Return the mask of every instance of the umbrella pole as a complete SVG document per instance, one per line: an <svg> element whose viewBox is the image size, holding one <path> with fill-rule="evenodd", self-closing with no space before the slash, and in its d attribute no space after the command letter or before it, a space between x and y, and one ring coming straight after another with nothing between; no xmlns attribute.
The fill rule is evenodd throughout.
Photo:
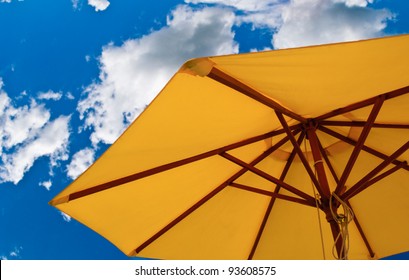
<svg viewBox="0 0 409 280"><path fill-rule="evenodd" d="M328 206L328 208L324 208L324 212L326 213L326 218L330 226L335 244L335 246L337 253L338 259L346 259L345 249L343 244L343 240L341 236L341 233L339 225L334 219L330 209Z"/></svg>
<svg viewBox="0 0 409 280"><path fill-rule="evenodd" d="M316 134L316 127L313 121L311 120L306 128L307 135L310 145L314 161L314 166L316 171L317 177L319 184L316 186L320 194L322 195L321 200L321 205L322 209L326 215L326 218L330 225L335 244L336 249L337 251L338 259L345 259L345 249L343 245L343 241L340 237L341 233L339 224L334 220L333 213L337 213L337 206L333 205L330 205L331 193L326 175L322 158L319 146L319 142L318 138Z"/></svg>

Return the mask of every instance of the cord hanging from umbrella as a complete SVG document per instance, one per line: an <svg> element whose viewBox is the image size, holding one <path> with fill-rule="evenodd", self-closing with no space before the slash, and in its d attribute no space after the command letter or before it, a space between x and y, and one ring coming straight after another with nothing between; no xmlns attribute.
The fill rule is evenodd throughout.
<svg viewBox="0 0 409 280"><path fill-rule="evenodd" d="M340 231L336 239L335 239L332 251L334 258L341 260L348 260L349 244L349 237L348 226L350 222L354 219L354 214L351 208L347 204L346 202L341 200L335 193L332 193L330 200L330 207L333 218L340 226ZM343 209L343 213L339 214L333 211L333 197L339 202ZM335 245L340 237L342 240L342 247L339 256L336 256L335 251L334 253Z"/></svg>

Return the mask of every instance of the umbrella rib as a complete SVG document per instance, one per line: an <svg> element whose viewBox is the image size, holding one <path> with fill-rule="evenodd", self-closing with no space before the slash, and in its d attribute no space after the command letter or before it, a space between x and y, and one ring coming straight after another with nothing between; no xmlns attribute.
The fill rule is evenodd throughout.
<svg viewBox="0 0 409 280"><path fill-rule="evenodd" d="M242 168L236 173L196 203L164 227L138 247L134 250L136 254L140 252L161 236L172 228L178 223L188 216L221 191L234 181L247 172L248 168ZM287 135L281 140L264 152L250 163L250 165L255 165L264 159L277 149L283 145L289 140Z"/></svg>
<svg viewBox="0 0 409 280"><path fill-rule="evenodd" d="M328 121L324 120L319 122L321 125L330 126L340 126L357 127L361 127L365 126L366 122L362 121ZM401 129L409 129L409 124L393 124L379 123L375 123L371 126L374 128L382 128Z"/></svg>
<svg viewBox="0 0 409 280"><path fill-rule="evenodd" d="M385 168L394 160L409 149L409 141L400 148L365 176L341 196L342 199L347 200L358 194L371 185L384 178L390 175L404 166L407 166L407 162L404 161L387 171L377 177L372 178L380 172Z"/></svg>
<svg viewBox="0 0 409 280"><path fill-rule="evenodd" d="M284 133L284 130L281 129L257 136L232 144L197 155L177 161L166 164L143 171L136 173L114 180L83 190L75 192L69 195L68 201L70 201L99 192L131 182L162 172L200 160L216 155L223 151L227 151L257 142L271 137L279 135ZM291 128L299 131L300 125L295 125Z"/></svg>
<svg viewBox="0 0 409 280"><path fill-rule="evenodd" d="M380 95L377 99L369 115L367 122L364 127L359 138L355 147L354 148L345 168L342 174L335 190L335 194L340 194L340 192L343 188L351 172L353 167L355 164L361 150L368 136L374 122L379 112L382 107L385 97Z"/></svg>
<svg viewBox="0 0 409 280"><path fill-rule="evenodd" d="M260 227L256 238L251 251L248 257L249 260L253 259L253 257L257 248L262 235L268 220L271 212L276 200L277 199L273 196L271 199L269 204L267 208L262 222ZM295 148L293 148L293 150L290 155L283 170L279 179L282 181L284 180L292 164L296 154ZM297 142L297 143L301 144L304 139L305 135L306 134L303 130ZM275 188L274 193L278 194L281 188L281 186L277 184Z"/></svg>
<svg viewBox="0 0 409 280"><path fill-rule="evenodd" d="M360 189L355 192L347 197L347 199L349 199L355 196L367 188L381 180L391 175L402 168L405 164L407 167L407 162L405 161L406 162L402 162L401 165L394 166L394 167L377 176L363 184Z"/></svg>
<svg viewBox="0 0 409 280"><path fill-rule="evenodd" d="M237 158L231 155L226 152L224 152L219 155L221 156L240 166L241 166L252 172L269 181L279 185L289 191L303 198L311 203L315 203L315 199L311 196L286 183L263 171Z"/></svg>
<svg viewBox="0 0 409 280"><path fill-rule="evenodd" d="M354 214L354 222L366 246L371 257L372 259L375 255L375 254L364 232L362 228L356 215L357 214ZM349 202L350 201L346 201L347 205L351 208L352 212L355 213L354 211L353 208Z"/></svg>
<svg viewBox="0 0 409 280"><path fill-rule="evenodd" d="M238 183L233 182L229 184L231 185L230 186L240 189L255 193L264 195L269 196L272 198L277 198L282 199L288 201L297 203L313 207L315 208L317 206L306 200L290 196L277 193L270 191L265 190Z"/></svg>
<svg viewBox="0 0 409 280"><path fill-rule="evenodd" d="M339 133L332 130L326 127L322 126L318 126L318 129L340 140L353 146L354 146L358 143L356 141ZM381 159L386 159L390 157L374 149L364 145L361 149ZM400 161L396 159L392 161L392 164L399 165L403 162ZM402 168L408 171L409 171L409 166L403 166Z"/></svg>
<svg viewBox="0 0 409 280"><path fill-rule="evenodd" d="M263 104L292 118L301 122L306 122L305 118L289 110L257 90L247 85L241 81L219 69L217 67L213 67L209 74L207 76L212 79L245 95Z"/></svg>
<svg viewBox="0 0 409 280"><path fill-rule="evenodd" d="M405 94L409 93L409 86L408 86L397 89L388 92L368 99L352 104L348 106L337 109L328 113L322 115L316 118L314 118L318 121L319 121L331 118L352 111L365 107L375 104L380 97L385 99L386 100L398 97Z"/></svg>
<svg viewBox="0 0 409 280"><path fill-rule="evenodd" d="M281 112L275 111L278 118L281 124L289 137L292 144L295 149L296 152L299 157L316 188L321 196L324 197L324 194L317 179L306 158L291 131Z"/></svg>
<svg viewBox="0 0 409 280"><path fill-rule="evenodd" d="M328 156L320 141L318 137L317 136L317 140L318 146L322 156L324 159L334 179L337 184L338 184L339 180L339 178Z"/></svg>

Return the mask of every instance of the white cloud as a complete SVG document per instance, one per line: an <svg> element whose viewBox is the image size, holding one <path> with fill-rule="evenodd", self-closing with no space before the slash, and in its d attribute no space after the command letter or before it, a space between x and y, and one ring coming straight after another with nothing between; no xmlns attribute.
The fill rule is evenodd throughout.
<svg viewBox="0 0 409 280"><path fill-rule="evenodd" d="M71 179L75 179L83 172L93 163L95 159L95 155L94 150L89 148L85 148L85 149L79 151L75 154L74 155L71 162L70 163L67 167L67 174Z"/></svg>
<svg viewBox="0 0 409 280"><path fill-rule="evenodd" d="M44 156L48 157L50 161L50 170L59 165L60 161L68 159L68 149L69 127L70 116L62 116L50 121L51 113L45 108L44 104L38 104L35 100L31 100L30 104L21 106L16 106L3 89L3 82L0 77L0 183L5 182L12 182L16 184L23 178L25 173L29 170L37 159ZM42 186L47 188L47 184Z"/></svg>
<svg viewBox="0 0 409 280"><path fill-rule="evenodd" d="M332 0L336 3L344 3L346 6L351 7L355 6L362 7L367 7L368 4L373 3L373 0Z"/></svg>
<svg viewBox="0 0 409 280"><path fill-rule="evenodd" d="M0 3L10 3L14 0L0 0ZM16 0L19 2L23 2L25 0Z"/></svg>
<svg viewBox="0 0 409 280"><path fill-rule="evenodd" d="M268 0L264 1L250 0L185 0L186 3L195 4L213 4L232 7L238 11L236 14L236 24L249 23L255 28L270 28L273 32L272 43L275 48L284 48L363 39L382 36L388 20L392 19L393 15L388 10L372 8L368 5L374 2L373 0Z"/></svg>
<svg viewBox="0 0 409 280"><path fill-rule="evenodd" d="M21 257L21 253L23 249L23 247L21 246L17 247L16 246L13 250L8 253L8 256L2 256L1 258L5 260L12 258L10 259L16 259Z"/></svg>
<svg viewBox="0 0 409 280"><path fill-rule="evenodd" d="M74 100L75 99L74 95L70 92L67 92L66 97L66 98L70 100Z"/></svg>
<svg viewBox="0 0 409 280"><path fill-rule="evenodd" d="M241 25L243 23L247 23L252 25L253 29L262 28L268 28L274 30L279 27L282 23L282 12L285 5L277 4L276 6L263 10L253 12L249 12L242 14L236 16L237 25Z"/></svg>
<svg viewBox="0 0 409 280"><path fill-rule="evenodd" d="M67 213L60 212L61 216L63 217L64 221L69 222L70 222L72 218L70 218L72 217L66 214Z"/></svg>
<svg viewBox="0 0 409 280"><path fill-rule="evenodd" d="M234 15L231 10L218 8L206 8L194 10L186 6L180 6L173 11L167 20L167 26L141 38L126 41L120 46L109 45L105 46L99 59L100 65L100 72L99 81L88 86L85 92L87 96L79 102L78 110L85 121L85 127L92 128L91 142L96 145L100 142L111 144L125 128L146 106L162 88L172 75L181 65L185 61L191 58L201 56L234 53L238 52L238 47L234 40L234 34L232 30L234 23Z"/></svg>
<svg viewBox="0 0 409 280"><path fill-rule="evenodd" d="M62 95L62 93L60 92L55 92L51 90L50 90L46 92L39 92L38 95L38 99L43 100L54 100L56 101L61 99Z"/></svg>
<svg viewBox="0 0 409 280"><path fill-rule="evenodd" d="M100 11L103 11L107 9L110 4L111 3L107 0L88 0L88 3L89 5L94 7L96 12ZM78 3L77 4L78 6Z"/></svg>
<svg viewBox="0 0 409 280"><path fill-rule="evenodd" d="M394 16L387 10L378 10L367 7L368 1L350 0L293 0L283 8L282 15L282 24L278 27L278 31L273 37L273 44L275 48L285 48L335 42L350 41L382 36L387 21Z"/></svg>
<svg viewBox="0 0 409 280"><path fill-rule="evenodd" d="M256 28L263 28L268 27L273 29L280 25L281 21L281 13L282 7L288 0L266 0L262 1L258 0L185 0L185 3L196 4L214 4L224 6L231 7L241 12L241 13L236 14L236 24L248 23L252 24Z"/></svg>
<svg viewBox="0 0 409 280"><path fill-rule="evenodd" d="M283 48L362 39L381 36L388 20L394 16L387 10L370 8L371 0L267 0L263 1L253 0L184 0L188 5L182 5L176 8L168 18L166 26L141 38L128 40L118 47L112 44L105 46L99 59L100 67L99 80L89 85L84 92L85 96L80 101L77 108L84 123L83 127L92 129L91 140L94 147L100 143L112 144L132 120L144 109L177 69L185 60L195 57L238 52L238 46L234 39L233 27L245 23L250 23L255 28L267 28L272 30L272 47Z"/></svg>
<svg viewBox="0 0 409 280"><path fill-rule="evenodd" d="M39 105L33 99L30 105L23 106L17 108L13 106L11 100L4 91L0 91L0 136L1 134L0 143L0 156L3 149L9 149L26 141L34 138L38 130L42 127L49 121L50 115L49 111L46 110L43 105Z"/></svg>
<svg viewBox="0 0 409 280"><path fill-rule="evenodd" d="M78 9L79 5L79 0L71 0L73 8L76 9Z"/></svg>
<svg viewBox="0 0 409 280"><path fill-rule="evenodd" d="M256 0L185 0L185 3L196 4L204 4L202 3L211 4L217 4L226 6L233 7L236 9L246 11L259 11L268 9L272 6L283 1L284 0L262 0L264 1Z"/></svg>
<svg viewBox="0 0 409 280"><path fill-rule="evenodd" d="M22 179L24 175L33 165L38 158L45 156L49 156L51 166L55 166L59 160L63 160L67 158L68 149L69 127L69 123L70 117L65 116L61 116L58 118L49 122L42 127L35 130L34 136L32 139L28 139L21 145L15 147L15 151L8 153L3 153L1 157L2 164L0 167L0 182L4 182L8 181L17 184Z"/></svg>
<svg viewBox="0 0 409 280"><path fill-rule="evenodd" d="M51 188L52 184L51 180L47 180L49 181L40 182L39 185L40 186L44 187L45 188L49 191Z"/></svg>
<svg viewBox="0 0 409 280"><path fill-rule="evenodd" d="M265 47L261 49L253 48L252 50L251 48L249 52L257 52L268 51L272 50L272 49L268 47Z"/></svg>

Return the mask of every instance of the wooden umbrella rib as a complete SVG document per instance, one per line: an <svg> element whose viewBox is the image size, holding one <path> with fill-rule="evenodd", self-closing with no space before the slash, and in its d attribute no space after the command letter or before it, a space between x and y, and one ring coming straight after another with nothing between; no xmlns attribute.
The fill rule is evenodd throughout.
<svg viewBox="0 0 409 280"><path fill-rule="evenodd" d="M172 228L192 213L209 200L225 188L228 184L228 182L225 182L219 186L199 201L168 224L147 240L134 250L135 254L139 253L153 242Z"/></svg>
<svg viewBox="0 0 409 280"><path fill-rule="evenodd" d="M354 214L354 222L357 228L359 233L360 233L361 237L363 240L372 259L375 255L375 254L365 234L357 217L356 214ZM348 200L346 202L348 206L352 211L354 213L355 213L352 206L351 205Z"/></svg>
<svg viewBox="0 0 409 280"><path fill-rule="evenodd" d="M381 108L384 101L385 96L380 96L376 101L370 113L366 124L363 129L355 147L354 148L345 168L342 174L335 190L335 193L340 194L340 192L343 188L355 164L359 154L362 149L371 129L374 122Z"/></svg>
<svg viewBox="0 0 409 280"><path fill-rule="evenodd" d="M156 167L114 180L95 186L91 187L87 189L75 192L69 195L69 201L73 200L109 189L134 181L156 174L162 172L200 160L216 155L223 151L228 151L266 139L275 136L285 133L286 132L282 129L257 136L232 144L197 155L173 162ZM299 130L300 125L295 125L290 128L300 131Z"/></svg>
<svg viewBox="0 0 409 280"><path fill-rule="evenodd" d="M339 178L328 156L320 141L318 137L317 138L318 146L322 155L322 156L328 167L334 179L337 184L339 183Z"/></svg>
<svg viewBox="0 0 409 280"><path fill-rule="evenodd" d="M354 140L341 134L326 127L321 125L317 127L319 128L318 129L340 140L353 146L357 145L357 141ZM362 150L367 152L372 155L384 160L390 157L374 149L364 145L362 148ZM395 165L399 165L403 162L395 159L391 163ZM409 167L407 166L403 166L402 168L408 171L409 171Z"/></svg>
<svg viewBox="0 0 409 280"><path fill-rule="evenodd" d="M165 226L150 238L143 243L134 250L135 254L139 253L153 242L172 228L196 210L221 191L249 170L247 168L243 168L222 183L208 194L188 209ZM288 141L288 136L287 136L264 152L251 162L249 165L253 166L257 164L270 155L270 154L283 145Z"/></svg>
<svg viewBox="0 0 409 280"><path fill-rule="evenodd" d="M315 209L316 205L316 204L303 199L298 198L286 195L284 195L270 191L265 190L237 183L233 182L229 185L231 186L240 189L259 194L272 197L273 198L277 198L292 202L293 202L304 205L314 207Z"/></svg>
<svg viewBox="0 0 409 280"><path fill-rule="evenodd" d="M398 97L405 94L409 93L409 86L407 86L394 90L388 92L368 99L358 102L342 108L337 109L328 113L322 115L314 119L318 120L316 121L321 121L327 119L340 115L365 107L372 105L376 103L379 97L381 97L385 99L386 100Z"/></svg>
<svg viewBox="0 0 409 280"><path fill-rule="evenodd" d="M288 116L292 118L301 122L305 122L306 120L305 118L289 110L273 100L255 89L245 84L241 81L234 77L224 72L216 67L213 67L209 74L207 76L212 79L220 83L238 91L251 98L267 106Z"/></svg>
<svg viewBox="0 0 409 280"><path fill-rule="evenodd" d="M274 205L275 205L276 198L273 196L271 199L267 208L255 240L249 255L248 258L249 260L253 259L255 253L266 225L269 217ZM280 176L279 180L284 181L285 178L292 164L296 154L296 152L294 148L290 155L282 172ZM302 131L297 142L299 144L301 144L305 137L305 131ZM273 193L278 194L281 188L281 186L277 184Z"/></svg>
<svg viewBox="0 0 409 280"><path fill-rule="evenodd" d="M403 166L407 166L407 162L405 161L398 165L397 165L381 174L375 177L374 177L378 172L384 168L384 166L381 166L383 163L376 168L366 176L357 183L341 196L341 199L346 200L348 200L355 196L367 188L381 180L391 175L397 171L403 168Z"/></svg>
<svg viewBox="0 0 409 280"><path fill-rule="evenodd" d="M324 120L319 122L321 124L319 125L330 126L337 126L356 127L364 127L367 123L363 121L332 121ZM409 124L395 124L379 123L375 123L371 126L374 128L381 128L400 129L409 129Z"/></svg>
<svg viewBox="0 0 409 280"><path fill-rule="evenodd" d="M289 191L303 198L311 203L315 203L315 198L314 198L309 195L290 185L261 170L244 162L237 158L231 155L226 152L224 152L219 155L231 161L236 164L245 168L263 178L269 181L279 185Z"/></svg>
<svg viewBox="0 0 409 280"><path fill-rule="evenodd" d="M321 196L325 196L315 175L300 147L292 133L290 129L281 112L276 111L276 114L281 124L289 137L292 144L295 149L296 152L304 166L305 169L309 175L311 180L314 184L316 188Z"/></svg>
<svg viewBox="0 0 409 280"><path fill-rule="evenodd" d="M353 186L343 195L342 194L343 199L348 199L357 194L363 190L363 186L365 186L368 181L389 165L392 161L396 159L405 152L409 149L409 141L408 141L403 145L391 155L375 168L360 180ZM401 166L402 165L407 165L403 161L402 164L397 166L400 170Z"/></svg>

